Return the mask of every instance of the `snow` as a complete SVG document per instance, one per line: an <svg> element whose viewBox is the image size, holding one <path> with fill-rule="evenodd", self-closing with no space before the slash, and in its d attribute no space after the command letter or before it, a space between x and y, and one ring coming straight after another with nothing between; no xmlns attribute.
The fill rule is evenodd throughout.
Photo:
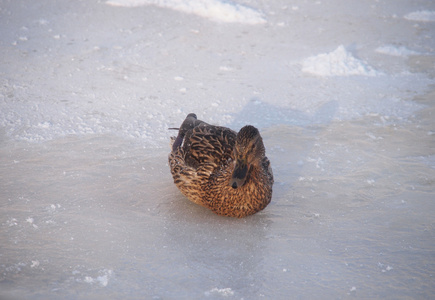
<svg viewBox="0 0 435 300"><path fill-rule="evenodd" d="M378 298L433 298L435 289L432 283L435 233L433 222L435 179L434 101L435 55L434 1L347 1L345 6L339 0L321 1L198 0L24 1L3 1L0 7L0 174L0 299L286 299L290 296L303 299ZM259 128L275 175L272 202L264 211L242 220L221 217L186 200L174 186L167 164L170 137L190 111L206 122L238 129L249 123Z"/></svg>
<svg viewBox="0 0 435 300"><path fill-rule="evenodd" d="M435 20L435 11L423 10L419 11L417 11L409 13L404 16L404 18L411 21L428 22L434 22Z"/></svg>
<svg viewBox="0 0 435 300"><path fill-rule="evenodd" d="M183 1L175 0L112 0L105 2L109 5L127 7L135 7L147 5L153 5L165 8L168 8L185 13L197 15L216 22L220 22L239 23L253 25L266 23L266 20L263 18L262 13L246 6L225 1L213 0L187 0Z"/></svg>
<svg viewBox="0 0 435 300"><path fill-rule="evenodd" d="M394 56L399 57L406 57L414 55L420 55L420 53L416 51L411 50L403 46L399 46L399 47L391 45L387 45L376 48L375 51L382 54Z"/></svg>
<svg viewBox="0 0 435 300"><path fill-rule="evenodd" d="M329 53L323 53L307 58L302 65L302 71L308 73L321 76L349 76L353 75L370 76L379 76L383 73L378 72L368 65L360 60L355 58L350 52L346 50L344 46L340 45L337 49Z"/></svg>
<svg viewBox="0 0 435 300"><path fill-rule="evenodd" d="M224 297L233 296L234 294L234 290L233 292L231 288L222 288L220 289L218 288L214 288L209 291L205 292L206 297L207 296L211 296L212 294L216 294L220 295Z"/></svg>
<svg viewBox="0 0 435 300"><path fill-rule="evenodd" d="M108 285L110 277L112 276L112 270L107 270L105 269L98 272L103 275L101 275L94 278L90 276L85 276L83 280L86 283L92 284L97 283L103 287L105 287ZM78 275L80 273L79 271Z"/></svg>
<svg viewBox="0 0 435 300"><path fill-rule="evenodd" d="M40 264L38 260L32 260L31 262L31 266L29 267L34 268L40 267L39 266Z"/></svg>

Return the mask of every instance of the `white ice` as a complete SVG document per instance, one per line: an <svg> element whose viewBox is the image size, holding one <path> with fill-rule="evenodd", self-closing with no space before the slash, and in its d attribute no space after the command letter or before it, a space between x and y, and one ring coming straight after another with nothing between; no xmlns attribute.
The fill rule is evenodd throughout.
<svg viewBox="0 0 435 300"><path fill-rule="evenodd" d="M77 0L0 1L0 263L0 299L290 299L338 299L350 297L361 299L431 299L435 293L434 277L435 237L433 214L435 210L435 88L435 2L429 1L384 0L380 1L344 1L224 0ZM190 111L206 122L238 129L249 123L260 129L275 176L272 202L264 211L242 220L220 217L186 200L174 186L167 162L170 137L176 133L167 128L178 127Z"/></svg>

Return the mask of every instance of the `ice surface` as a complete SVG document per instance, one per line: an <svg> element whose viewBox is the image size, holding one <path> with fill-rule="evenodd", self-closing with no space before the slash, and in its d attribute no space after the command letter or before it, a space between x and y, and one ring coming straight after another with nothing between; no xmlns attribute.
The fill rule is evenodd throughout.
<svg viewBox="0 0 435 300"><path fill-rule="evenodd" d="M288 299L290 295L298 299L383 298L407 298L430 299L434 297L435 245L435 145L434 132L435 24L431 18L435 8L433 1L347 1L345 6L339 1L192 1L71 1L2 1L0 7L0 236L0 299ZM228 126L236 130L249 123L260 128L276 179L271 205L256 215L240 220L220 217L186 200L173 184L167 163L171 133L191 111L209 123Z"/></svg>

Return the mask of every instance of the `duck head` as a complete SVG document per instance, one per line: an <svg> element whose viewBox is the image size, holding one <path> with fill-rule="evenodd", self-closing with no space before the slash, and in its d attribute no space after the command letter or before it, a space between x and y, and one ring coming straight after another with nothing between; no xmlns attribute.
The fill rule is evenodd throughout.
<svg viewBox="0 0 435 300"><path fill-rule="evenodd" d="M265 150L263 142L258 129L251 125L247 125L240 130L237 135L234 150L234 168L229 184L232 188L236 189L244 185L249 174L253 167L260 165L261 161L265 154Z"/></svg>

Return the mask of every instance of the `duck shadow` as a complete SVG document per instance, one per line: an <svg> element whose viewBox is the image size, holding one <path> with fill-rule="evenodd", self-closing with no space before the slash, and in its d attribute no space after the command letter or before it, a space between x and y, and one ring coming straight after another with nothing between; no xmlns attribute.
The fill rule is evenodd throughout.
<svg viewBox="0 0 435 300"><path fill-rule="evenodd" d="M252 98L242 110L235 114L229 114L233 116L233 120L228 126L231 128L239 128L248 124L261 128L266 128L279 125L286 125L303 127L312 125L329 124L333 119L337 111L339 105L337 101L330 101L322 105L312 113L302 112L302 111L273 105L266 103L257 98Z"/></svg>

